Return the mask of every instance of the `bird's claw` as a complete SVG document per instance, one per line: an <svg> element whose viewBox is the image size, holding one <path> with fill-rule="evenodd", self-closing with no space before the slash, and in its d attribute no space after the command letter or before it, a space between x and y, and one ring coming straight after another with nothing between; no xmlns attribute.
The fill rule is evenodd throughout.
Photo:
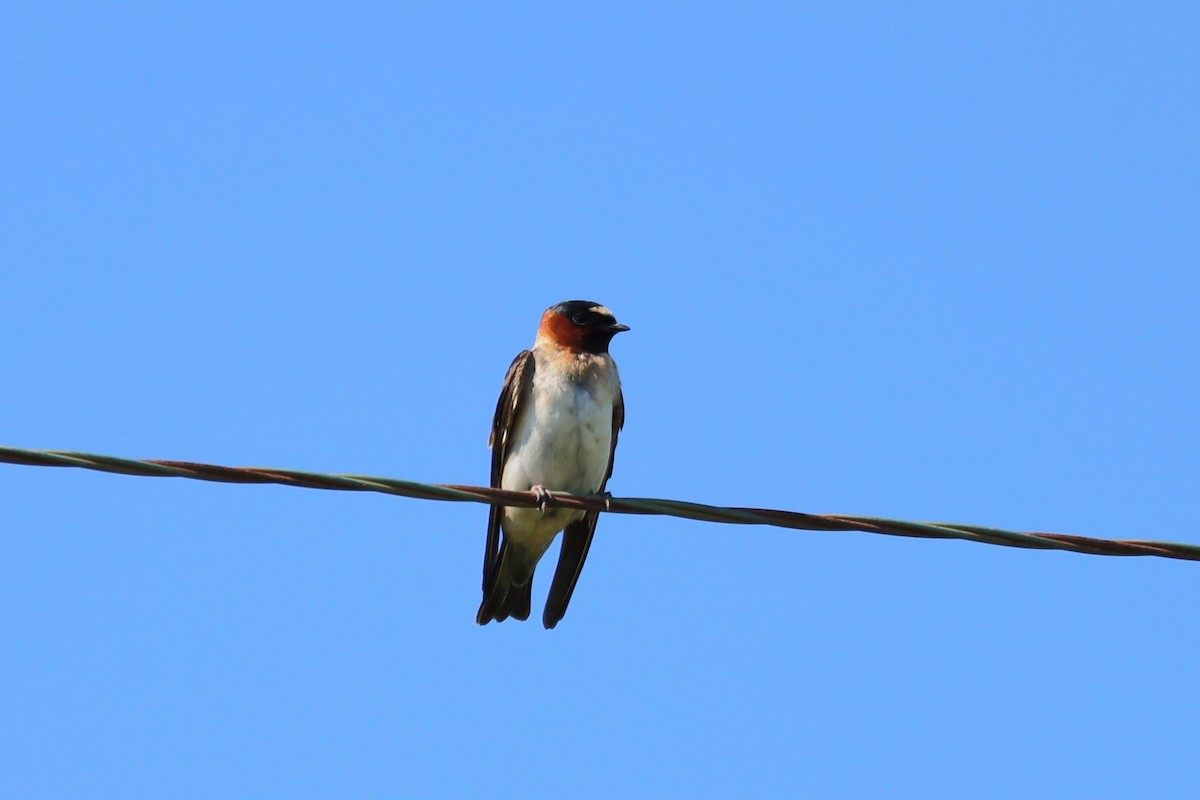
<svg viewBox="0 0 1200 800"><path fill-rule="evenodd" d="M529 489L534 494L537 501L539 509L543 517L546 514L547 510L554 500L552 493L541 485L535 485Z"/></svg>
<svg viewBox="0 0 1200 800"><path fill-rule="evenodd" d="M603 499L605 511L611 511L611 501L613 497L612 493L608 491L605 491L600 494L600 498Z"/></svg>

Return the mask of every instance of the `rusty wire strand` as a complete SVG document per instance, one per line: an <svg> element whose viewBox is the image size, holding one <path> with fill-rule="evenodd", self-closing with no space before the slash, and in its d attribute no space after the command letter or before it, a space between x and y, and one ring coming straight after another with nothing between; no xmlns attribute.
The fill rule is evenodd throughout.
<svg viewBox="0 0 1200 800"><path fill-rule="evenodd" d="M623 514L662 515L715 523L761 525L813 531L857 531L918 538L958 539L1011 547L1060 550L1108 556L1151 556L1200 562L1200 545L1140 540L1114 540L1064 534L1023 532L952 523L914 522L866 516L819 514L756 508L724 507L665 499L573 496L555 491L552 503L562 507ZM328 474L286 469L224 466L173 460L138 460L68 451L32 450L0 446L0 462L40 466L75 467L105 472L152 477L177 477L228 483L271 484L330 490L375 492L419 499L464 502L536 508L538 501L533 493L474 486L430 484L396 479L348 474Z"/></svg>

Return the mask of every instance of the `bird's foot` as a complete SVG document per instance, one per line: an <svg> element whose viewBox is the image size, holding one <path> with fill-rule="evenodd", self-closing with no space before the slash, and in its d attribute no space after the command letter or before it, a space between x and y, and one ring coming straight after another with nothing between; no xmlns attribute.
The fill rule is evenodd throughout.
<svg viewBox="0 0 1200 800"><path fill-rule="evenodd" d="M554 500L552 493L543 486L539 484L531 487L530 490L535 496L542 516L546 514L547 510Z"/></svg>
<svg viewBox="0 0 1200 800"><path fill-rule="evenodd" d="M605 511L611 511L611 501L613 497L612 493L608 491L604 491L593 496L595 496L604 501L604 507Z"/></svg>

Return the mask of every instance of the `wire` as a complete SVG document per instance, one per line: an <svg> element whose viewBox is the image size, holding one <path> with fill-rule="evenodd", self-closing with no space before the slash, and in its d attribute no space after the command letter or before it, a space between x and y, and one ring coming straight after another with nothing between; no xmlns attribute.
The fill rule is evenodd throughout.
<svg viewBox="0 0 1200 800"><path fill-rule="evenodd" d="M669 516L717 523L757 525L816 531L857 531L918 538L957 539L1011 547L1061 550L1107 556L1151 556L1200 562L1200 545L1140 540L1115 540L1042 532L1018 532L973 525L906 521L874 517L806 513L758 508L724 507L666 499L575 496L554 491L552 505L601 512ZM285 469L222 466L182 461L130 459L68 451L31 450L0 446L0 462L35 466L74 467L112 473L153 477L176 477L228 483L275 484L316 489L375 492L420 499L479 503L519 507L538 507L535 494L476 486L431 484L387 478L347 474L328 474Z"/></svg>

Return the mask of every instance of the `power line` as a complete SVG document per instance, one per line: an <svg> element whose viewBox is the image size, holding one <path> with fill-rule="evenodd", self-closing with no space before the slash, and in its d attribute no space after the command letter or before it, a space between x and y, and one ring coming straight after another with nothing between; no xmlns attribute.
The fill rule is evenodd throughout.
<svg viewBox="0 0 1200 800"><path fill-rule="evenodd" d="M757 525L816 531L855 531L920 538L957 539L1011 547L1060 550L1106 556L1145 556L1200 561L1200 545L1140 540L1117 540L1041 532L1019 532L972 525L905 521L877 517L819 514L757 508L723 507L667 499L583 497L554 492L553 506L627 514L659 515L719 523ZM35 466L74 467L106 472L149 477L176 477L227 483L276 484L315 489L375 492L419 499L478 503L534 508L539 504L533 492L518 492L486 487L425 483L364 475L318 473L286 469L226 466L171 460L138 460L68 451L32 450L0 446L0 462Z"/></svg>

